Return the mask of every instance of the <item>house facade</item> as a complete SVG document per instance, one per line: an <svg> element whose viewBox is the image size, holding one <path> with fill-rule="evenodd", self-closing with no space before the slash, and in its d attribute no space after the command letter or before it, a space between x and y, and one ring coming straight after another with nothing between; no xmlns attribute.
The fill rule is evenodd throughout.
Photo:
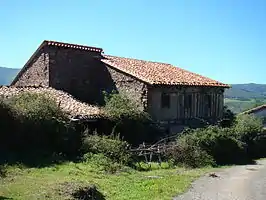
<svg viewBox="0 0 266 200"><path fill-rule="evenodd" d="M72 95L76 98L87 103L100 106L104 104L104 100L103 91L110 92L114 90L125 93L135 101L157 121L168 125L174 131L175 127L188 121L195 119L201 119L216 120L222 117L223 111L224 93L224 89L230 86L174 66L170 64L133 59L107 55L104 54L101 48L78 45L52 41L44 41L28 61L14 80L11 85L18 87L27 87L31 86L40 87L51 87L58 90L62 90Z"/></svg>

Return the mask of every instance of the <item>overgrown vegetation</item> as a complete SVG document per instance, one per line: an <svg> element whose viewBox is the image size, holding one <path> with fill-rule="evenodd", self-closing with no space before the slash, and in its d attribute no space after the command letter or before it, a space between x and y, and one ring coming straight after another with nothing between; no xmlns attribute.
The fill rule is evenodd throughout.
<svg viewBox="0 0 266 200"><path fill-rule="evenodd" d="M45 157L50 158L53 156L69 157L77 155L81 144L80 135L75 130L74 126L69 121L65 113L64 114L54 101L43 94L37 94L23 93L5 101L2 100L0 105L1 115L0 113L1 128L0 143L1 159L15 162L19 161L31 164L32 161L36 159Z"/></svg>
<svg viewBox="0 0 266 200"><path fill-rule="evenodd" d="M111 125L112 129L110 134L119 134L122 139L127 141L133 145L137 145L145 141L149 143L156 141L160 137L161 133L157 126L152 120L148 113L144 112L141 107L138 103L133 101L127 96L124 94L112 93L110 94L105 94L105 105L104 110L113 122Z"/></svg>
<svg viewBox="0 0 266 200"><path fill-rule="evenodd" d="M131 161L131 155L128 150L129 150L129 144L126 142L119 139L119 137L111 136L106 136L90 135L85 137L83 142L82 149L82 150L84 154L89 153L98 154L102 154L115 162L125 165L128 165Z"/></svg>
<svg viewBox="0 0 266 200"><path fill-rule="evenodd" d="M172 149L170 148L168 152L169 156L177 162L192 167L197 167L209 165L216 166L214 165L237 164L243 164L248 163L261 156L266 156L261 154L261 148L266 145L264 137L260 137L263 131L262 121L259 119L251 115L238 115L231 124L231 126L224 127L220 126L209 126L205 128L194 129L187 131L179 136Z"/></svg>
<svg viewBox="0 0 266 200"><path fill-rule="evenodd" d="M129 149L133 146L145 141L149 143L155 141L160 133L147 113L143 112L141 108L124 95L118 94L113 94L106 96L106 104L104 109L111 120L111 128L108 134L87 129L83 131L83 127L69 121L67 114L63 112L53 100L42 94L23 93L8 100L4 99L0 101L0 151L1 155L0 172L0 192L9 197L18 198L18 191L23 194L18 199L34 199L41 198L52 199L59 198L65 195L86 198L92 195L98 195L102 198L117 199L169 199L185 189L193 179L202 173L196 170L188 171L181 167L190 167L194 168L201 167L248 163L255 159L266 155L266 140L263 134L262 120L250 115L240 115L236 116L225 107L224 118L215 125L210 126L206 123L202 123L203 128L189 129L177 135L175 140L169 143L169 147L162 156L163 163L154 165L145 163L140 159L136 160ZM76 186L78 180L83 183L75 190L70 192L66 187L70 186ZM61 189L56 186L67 186ZM94 187L90 185L97 185L97 191ZM12 168L10 164L17 164ZM17 187L23 183L24 187ZM176 173L177 169L182 171ZM33 166L38 168L28 168Z"/></svg>

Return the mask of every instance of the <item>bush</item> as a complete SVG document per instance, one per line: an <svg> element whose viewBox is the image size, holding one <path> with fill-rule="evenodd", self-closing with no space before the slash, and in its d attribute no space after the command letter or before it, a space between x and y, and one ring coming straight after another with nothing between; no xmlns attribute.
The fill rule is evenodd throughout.
<svg viewBox="0 0 266 200"><path fill-rule="evenodd" d="M3 154L9 151L7 150L14 147L14 146L11 141L15 139L14 136L17 130L18 124L15 119L15 114L11 107L2 99L0 99L0 127L1 131L0 138L0 152Z"/></svg>
<svg viewBox="0 0 266 200"><path fill-rule="evenodd" d="M82 148L83 153L87 153L88 152L96 154L102 154L113 161L118 163L127 165L131 163L132 156L131 155L128 151L129 144L126 142L121 140L117 137L108 136L88 135L84 138Z"/></svg>
<svg viewBox="0 0 266 200"><path fill-rule="evenodd" d="M74 126L69 121L66 114L59 108L54 100L49 98L44 94L23 93L6 100L1 104L1 108L6 110L0 115L8 115L8 118L11 124L16 124L16 129L10 129L5 136L6 140L3 140L9 144L6 148L7 154L12 154L16 157L24 157L28 158L31 157L41 158L44 156L48 156L58 154L69 156L76 155L79 151L81 144L81 135L76 132ZM0 124L2 129L4 125Z"/></svg>
<svg viewBox="0 0 266 200"><path fill-rule="evenodd" d="M123 119L124 117L128 117L133 119L144 120L149 119L149 115L147 113L143 112L141 106L136 102L135 102L127 96L124 94L112 93L110 94L105 94L105 105L104 109L107 114L112 118L117 119Z"/></svg>
<svg viewBox="0 0 266 200"><path fill-rule="evenodd" d="M262 146L266 145L265 138L260 135L263 133L263 126L262 119L258 118L253 115L239 115L236 120L235 126L234 127L234 131L236 134L238 139L247 145L247 152L250 158L255 158L259 157L263 155L262 152L266 149Z"/></svg>
<svg viewBox="0 0 266 200"><path fill-rule="evenodd" d="M235 122L236 118L235 114L229 109L228 108L227 106L224 106L223 111L223 116L222 118L218 123L219 126L224 128L228 127L232 127Z"/></svg>
<svg viewBox="0 0 266 200"><path fill-rule="evenodd" d="M193 140L192 139L191 141L189 137L184 137L181 139L179 139L175 145L167 150L166 155L167 158L175 162L173 163L179 165L181 164L187 167L197 168L195 167L211 166L215 165L215 163L213 159L207 152L203 150L198 146L195 145Z"/></svg>
<svg viewBox="0 0 266 200"><path fill-rule="evenodd" d="M247 160L245 153L244 144L236 138L236 136L232 129L228 128L220 128L216 126L209 126L209 127L202 129L191 130L190 133L185 134L181 136L178 140L188 144L192 146L198 147L209 155L215 160L216 164L231 164L243 162Z"/></svg>
<svg viewBox="0 0 266 200"><path fill-rule="evenodd" d="M83 155L83 161L90 164L91 165L97 169L97 170L106 172L110 173L114 173L118 171L124 167L123 165L116 162L115 162L103 154L101 153L96 154L92 153L87 153Z"/></svg>
<svg viewBox="0 0 266 200"><path fill-rule="evenodd" d="M251 115L239 115L234 119L232 118L228 121L233 122L226 125L227 129L220 126L209 126L205 128L194 129L189 129L183 132L178 138L173 149L170 149L169 156L174 159L177 163L180 162L192 167L199 166L211 163L210 158L213 158L216 164L220 165L227 164L239 164L251 162L255 158L265 155L266 137L262 133L263 129L262 120ZM203 159L201 164L200 159Z"/></svg>
<svg viewBox="0 0 266 200"><path fill-rule="evenodd" d="M234 130L240 140L248 144L253 142L253 141L257 136L263 132L263 126L262 121L261 119L256 117L253 115L241 115L237 116L235 125L234 126Z"/></svg>
<svg viewBox="0 0 266 200"><path fill-rule="evenodd" d="M159 137L161 133L158 128L152 120L148 113L144 112L142 107L135 102L129 98L124 94L119 94L113 93L105 96L105 105L104 110L112 121L112 134L120 134L121 138L127 141L133 145L137 145L143 142L149 142L147 143L154 142Z"/></svg>

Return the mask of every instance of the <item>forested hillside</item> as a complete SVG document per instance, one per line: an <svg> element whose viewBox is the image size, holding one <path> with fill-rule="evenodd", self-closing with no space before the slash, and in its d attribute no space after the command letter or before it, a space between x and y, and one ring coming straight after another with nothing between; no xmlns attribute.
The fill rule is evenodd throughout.
<svg viewBox="0 0 266 200"><path fill-rule="evenodd" d="M19 69L15 69L11 68L0 67L0 85L6 85L10 84L10 83L17 74L19 71Z"/></svg>
<svg viewBox="0 0 266 200"><path fill-rule="evenodd" d="M238 113L251 108L264 104L266 104L266 84L260 84L251 83L247 84L231 84L232 88L226 90L225 93L225 105L227 105L233 112Z"/></svg>

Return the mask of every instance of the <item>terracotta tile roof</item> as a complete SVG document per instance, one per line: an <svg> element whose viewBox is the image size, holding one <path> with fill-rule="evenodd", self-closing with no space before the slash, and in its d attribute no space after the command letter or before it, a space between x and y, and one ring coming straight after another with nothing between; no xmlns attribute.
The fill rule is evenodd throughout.
<svg viewBox="0 0 266 200"><path fill-rule="evenodd" d="M266 109L266 104L259 106L251 109L243 112L242 114L250 114L261 110Z"/></svg>
<svg viewBox="0 0 266 200"><path fill-rule="evenodd" d="M99 117L103 115L103 112L97 107L83 103L77 100L73 97L67 93L62 91L51 88L41 87L20 87L4 86L0 86L0 97L8 98L21 93L23 92L42 93L55 100L60 107L72 118L86 119L87 118L95 118Z"/></svg>
<svg viewBox="0 0 266 200"><path fill-rule="evenodd" d="M230 87L230 86L208 78L188 71L174 66L170 64L155 62L140 60L129 58L117 57L108 55L104 55L102 62L103 62L115 68L135 77L147 83L157 85L177 85L200 86L213 86L226 87Z"/></svg>
<svg viewBox="0 0 266 200"><path fill-rule="evenodd" d="M63 42L51 41L46 40L43 42L49 46L55 46L68 48L77 49L89 51L101 52L104 50L101 48L93 47L81 45L75 44L65 43Z"/></svg>

